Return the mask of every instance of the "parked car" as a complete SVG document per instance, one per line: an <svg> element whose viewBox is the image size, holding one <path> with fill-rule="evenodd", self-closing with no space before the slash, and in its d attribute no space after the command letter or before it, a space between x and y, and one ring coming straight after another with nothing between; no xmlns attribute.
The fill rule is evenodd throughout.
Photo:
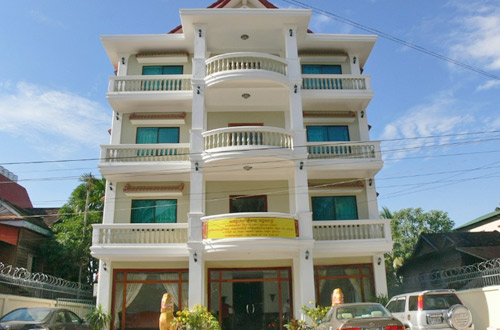
<svg viewBox="0 0 500 330"><path fill-rule="evenodd" d="M357 329L398 330L405 330L404 325L397 319L392 316L388 310L378 303L347 303L336 306L333 306L328 312L320 324L318 330Z"/></svg>
<svg viewBox="0 0 500 330"><path fill-rule="evenodd" d="M472 320L472 316L468 308L464 306L456 294L455 290L427 290L422 291L398 295L391 298L386 307L389 311L405 325L407 329L416 330L428 330L435 329L444 330L448 329L463 330L473 330L474 326Z"/></svg>
<svg viewBox="0 0 500 330"><path fill-rule="evenodd" d="M13 330L26 330L30 329L47 330L92 330L92 327L70 310L59 308L44 307L42 308L20 308L12 311L0 318L0 329Z"/></svg>

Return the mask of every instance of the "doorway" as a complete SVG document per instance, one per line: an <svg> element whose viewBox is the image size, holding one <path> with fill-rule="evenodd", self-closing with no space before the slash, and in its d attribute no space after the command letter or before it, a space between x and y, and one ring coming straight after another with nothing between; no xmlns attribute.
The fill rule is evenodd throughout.
<svg viewBox="0 0 500 330"><path fill-rule="evenodd" d="M285 329L284 325L292 318L291 311L291 268L263 268L261 269L209 269L209 309L218 319L223 330L260 330L265 329L274 330Z"/></svg>

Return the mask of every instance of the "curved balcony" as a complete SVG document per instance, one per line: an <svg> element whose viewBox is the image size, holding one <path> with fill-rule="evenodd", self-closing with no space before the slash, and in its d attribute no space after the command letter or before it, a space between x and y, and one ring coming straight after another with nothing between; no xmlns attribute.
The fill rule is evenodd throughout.
<svg viewBox="0 0 500 330"><path fill-rule="evenodd" d="M212 57L206 60L206 69L207 83L210 84L219 80L215 77L224 78L241 74L242 74L249 78L253 75L259 78L265 78L262 76L273 79L283 80L287 75L287 61L277 56L263 53L243 52L238 52L236 53L232 53L224 54Z"/></svg>
<svg viewBox="0 0 500 330"><path fill-rule="evenodd" d="M298 221L292 215L288 214L272 212L256 212L254 213L237 213L223 214L212 216L208 216L201 218L203 225L203 239L245 238L257 237L278 238L295 238L299 236Z"/></svg>
<svg viewBox="0 0 500 330"><path fill-rule="evenodd" d="M209 131L203 133L205 151L212 152L249 150L254 149L256 150L269 148L274 149L293 149L293 140L292 133L284 129L274 127L258 126L239 126L237 127L221 128Z"/></svg>

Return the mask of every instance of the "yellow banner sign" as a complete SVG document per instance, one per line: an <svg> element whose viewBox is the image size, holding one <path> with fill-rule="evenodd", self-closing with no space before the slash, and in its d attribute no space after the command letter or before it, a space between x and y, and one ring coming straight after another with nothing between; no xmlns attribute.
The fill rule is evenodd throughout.
<svg viewBox="0 0 500 330"><path fill-rule="evenodd" d="M216 220L210 220L203 223L203 238L215 239L245 237L269 237L292 238L298 237L298 220L287 218L247 217L245 218L232 218Z"/></svg>

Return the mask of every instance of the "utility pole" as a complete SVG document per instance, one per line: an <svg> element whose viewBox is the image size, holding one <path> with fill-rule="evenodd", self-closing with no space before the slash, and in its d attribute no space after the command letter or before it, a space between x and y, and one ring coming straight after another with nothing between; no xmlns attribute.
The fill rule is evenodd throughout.
<svg viewBox="0 0 500 330"><path fill-rule="evenodd" d="M90 195L90 190L92 182L92 173L89 173L89 177L87 182L86 191L86 197L84 209L83 229L82 232L82 241L84 244L85 240L86 231L87 223L87 219L89 203ZM80 285L81 283L82 270L84 265L85 259L82 259L79 268L79 272L78 281Z"/></svg>

